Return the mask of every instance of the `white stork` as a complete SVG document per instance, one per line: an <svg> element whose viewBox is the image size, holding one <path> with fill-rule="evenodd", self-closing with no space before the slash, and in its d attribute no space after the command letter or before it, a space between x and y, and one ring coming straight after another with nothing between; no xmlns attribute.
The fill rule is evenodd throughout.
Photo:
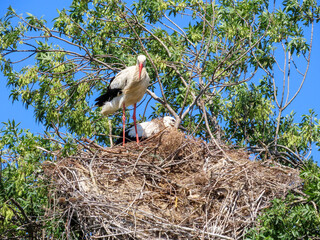
<svg viewBox="0 0 320 240"><path fill-rule="evenodd" d="M136 134L136 140L139 144L139 139L137 131L136 120L136 103L140 101L143 97L149 84L150 79L147 72L145 67L146 61L146 57L143 55L139 55L137 59L137 65L128 67L118 73L110 83L105 93L96 99L95 98L96 104L94 105L102 107L101 114L105 115L105 116L113 113L122 107L123 109L123 146L125 143L125 107L127 106L134 105L134 110L133 117Z"/></svg>
<svg viewBox="0 0 320 240"><path fill-rule="evenodd" d="M174 127L176 122L176 121L173 117L165 116L164 118L160 119L154 119L150 121L139 123L137 125L137 129L139 138L143 140L144 140L159 132L163 129L169 127ZM131 127L125 131L125 142L135 141L135 130L133 126ZM120 137L116 142L116 144L123 142L123 137ZM178 128L183 130L187 130L184 127L180 126Z"/></svg>

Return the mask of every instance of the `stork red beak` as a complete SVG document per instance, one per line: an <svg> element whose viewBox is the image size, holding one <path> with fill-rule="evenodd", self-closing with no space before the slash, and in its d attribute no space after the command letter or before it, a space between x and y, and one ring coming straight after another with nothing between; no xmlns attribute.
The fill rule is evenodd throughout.
<svg viewBox="0 0 320 240"><path fill-rule="evenodd" d="M141 62L139 65L139 80L141 77L141 73L143 66L143 64Z"/></svg>

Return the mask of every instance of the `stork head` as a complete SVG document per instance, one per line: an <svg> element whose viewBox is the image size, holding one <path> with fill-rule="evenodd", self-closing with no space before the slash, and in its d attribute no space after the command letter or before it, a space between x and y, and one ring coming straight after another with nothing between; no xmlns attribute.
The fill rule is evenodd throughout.
<svg viewBox="0 0 320 240"><path fill-rule="evenodd" d="M163 124L164 122L165 127L174 127L176 122L176 121L173 117L167 116L166 115L163 119ZM180 129L184 131L186 131L188 130L181 125L179 125L178 129Z"/></svg>
<svg viewBox="0 0 320 240"><path fill-rule="evenodd" d="M165 127L174 127L174 126L176 122L176 121L173 117L167 116L166 115L163 119L163 124L164 122Z"/></svg>
<svg viewBox="0 0 320 240"><path fill-rule="evenodd" d="M141 74L142 68L145 67L146 61L146 57L143 55L139 55L137 59L137 64L139 68L139 80L141 76Z"/></svg>

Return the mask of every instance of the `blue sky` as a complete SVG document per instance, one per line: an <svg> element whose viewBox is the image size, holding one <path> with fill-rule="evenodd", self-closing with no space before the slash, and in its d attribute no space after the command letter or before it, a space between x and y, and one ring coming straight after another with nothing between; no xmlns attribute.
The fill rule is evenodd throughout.
<svg viewBox="0 0 320 240"><path fill-rule="evenodd" d="M296 113L297 121L299 121L302 114L308 114L310 108L320 115L320 96L319 92L320 88L320 23L315 25L314 34L313 51L312 51L310 68L304 85L301 92L291 105L287 108L286 113L291 112L293 109ZM37 124L34 119L34 114L32 109L25 109L20 102L13 103L9 99L10 90L6 86L6 80L0 72L0 100L1 104L0 109L2 114L0 116L0 122L5 122L9 119L15 119L16 122L21 122L20 127L29 129L34 133L40 133L44 130L42 126ZM10 4L15 9L18 14L23 14L25 17L27 12L28 12L39 17L42 16L49 22L58 15L56 9L68 8L68 7L72 1L62 0L49 0L45 1L37 0L0 0L0 17L2 17L5 13ZM319 163L320 156L320 152L314 149L312 154ZM292 86L295 90L299 82L292 81Z"/></svg>

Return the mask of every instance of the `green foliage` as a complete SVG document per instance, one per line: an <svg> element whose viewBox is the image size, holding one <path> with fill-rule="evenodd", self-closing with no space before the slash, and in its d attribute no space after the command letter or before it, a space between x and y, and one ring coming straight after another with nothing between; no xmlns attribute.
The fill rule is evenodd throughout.
<svg viewBox="0 0 320 240"><path fill-rule="evenodd" d="M26 130L20 129L14 120L3 124L0 133L0 148L2 149L0 157L1 161L0 182L0 238L21 237L30 236L31 239L41 235L41 229L46 229L47 236L53 236L60 237L60 232L63 227L60 222L61 220L54 217L47 219L49 213L48 209L50 202L50 189L47 188L49 181L43 174L42 165L43 161L53 161L53 155L49 152L59 151L61 155L75 154L76 146L73 138L69 136L63 139L61 144L56 138L54 141L54 135L47 133L47 136L35 135Z"/></svg>
<svg viewBox="0 0 320 240"><path fill-rule="evenodd" d="M320 136L320 122L317 118L317 114L313 110L309 110L309 114L302 115L300 123L295 123L294 112L280 118L277 144L275 144L276 127L277 123L275 117L276 113L272 95L270 80L266 79L260 81L260 85L250 84L250 86L245 84L232 87L229 91L230 93L223 105L221 104L219 109L215 110L217 115L224 116L223 120L227 123L224 128L225 137L228 141L233 142L245 147L249 145L254 151L254 146L268 147L269 153L260 153L259 158L270 158L275 152L278 147L278 153L283 154L278 160L282 163L294 167L301 161L303 157L308 155L313 143L319 144ZM302 156L299 159L298 155Z"/></svg>
<svg viewBox="0 0 320 240"><path fill-rule="evenodd" d="M320 131L319 127L320 121L316 118L318 114L315 114L313 110L309 110L309 115L303 115L300 123L294 123L292 117L287 124L288 128L281 131L282 135L281 144L290 148L290 149L294 149L298 152L302 152L304 155L308 153L308 149L311 143L318 141L320 135Z"/></svg>
<svg viewBox="0 0 320 240"><path fill-rule="evenodd" d="M0 235L8 237L13 236L25 236L25 229L16 230L18 226L25 225L25 228L30 227L35 229L40 226L35 225L31 226L31 222L36 222L40 220L39 216L43 215L45 207L47 203L47 190L44 186L45 182L41 179L37 178L40 168L40 162L44 160L45 156L41 150L37 149L37 145L47 147L50 142L32 134L26 130L18 129L14 121L10 122L5 123L1 130L0 141L0 148L3 149L1 153L1 164L2 166L0 188L0 203L1 207L0 212ZM12 231L17 233L11 234Z"/></svg>
<svg viewBox="0 0 320 240"><path fill-rule="evenodd" d="M230 139L234 139L238 142L245 141L244 145L248 144L253 145L259 141L268 142L273 133L275 127L273 122L271 120L274 113L273 112L274 107L270 98L271 95L270 90L270 81L264 80L258 85L251 84L250 88L246 83L241 85L235 86L230 88L230 94L227 99L229 100L225 102L225 109L223 110L230 114L224 114L225 118L224 120L228 123L225 128L226 137ZM237 129L236 133L233 129Z"/></svg>
<svg viewBox="0 0 320 240"><path fill-rule="evenodd" d="M320 235L320 216L318 210L320 206L320 187L319 183L320 177L320 168L315 164L310 162L306 168L301 173L301 177L304 179L302 192L294 192L290 194L284 199L276 199L272 202L272 206L265 211L260 217L258 226L249 230L246 236L246 239L304 239L317 239Z"/></svg>

